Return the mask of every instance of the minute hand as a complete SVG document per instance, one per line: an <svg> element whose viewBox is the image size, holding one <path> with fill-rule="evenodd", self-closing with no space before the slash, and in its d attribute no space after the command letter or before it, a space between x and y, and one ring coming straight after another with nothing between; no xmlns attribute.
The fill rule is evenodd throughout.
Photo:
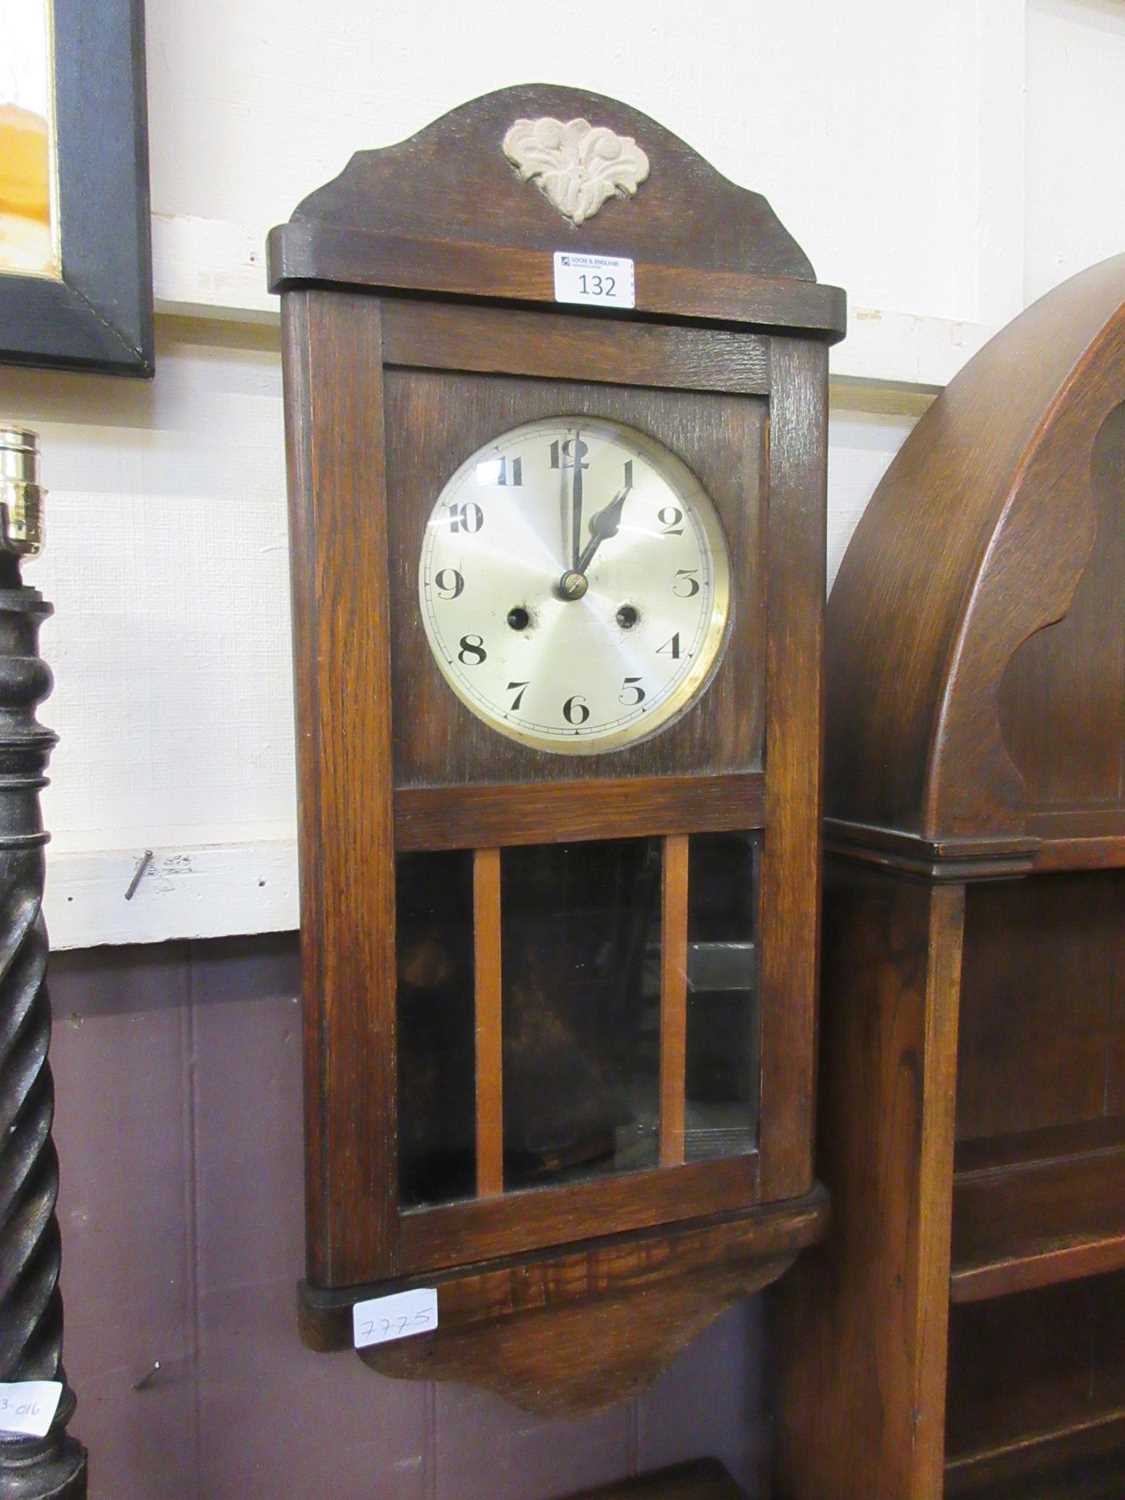
<svg viewBox="0 0 1125 1500"><path fill-rule="evenodd" d="M591 538L577 560L576 571L584 575L601 542L617 534L624 504L630 491L627 486L602 510L591 517L589 524Z"/></svg>

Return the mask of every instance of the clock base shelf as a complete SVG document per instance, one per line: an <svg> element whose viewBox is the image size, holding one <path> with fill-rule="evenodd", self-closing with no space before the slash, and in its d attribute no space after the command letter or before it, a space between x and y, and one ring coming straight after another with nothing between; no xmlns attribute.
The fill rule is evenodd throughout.
<svg viewBox="0 0 1125 1500"><path fill-rule="evenodd" d="M302 1282L298 1298L302 1339L313 1350L340 1350L352 1345L351 1308L356 1302L421 1285L437 1287L440 1323L438 1331L361 1351L363 1360L382 1374L411 1379L462 1379L491 1388L525 1409L554 1416L600 1410L647 1387L673 1356L728 1305L765 1287L785 1271L799 1250L822 1239L828 1222L828 1196L819 1185L804 1197L718 1218L588 1241L557 1250L370 1286L322 1290Z"/></svg>

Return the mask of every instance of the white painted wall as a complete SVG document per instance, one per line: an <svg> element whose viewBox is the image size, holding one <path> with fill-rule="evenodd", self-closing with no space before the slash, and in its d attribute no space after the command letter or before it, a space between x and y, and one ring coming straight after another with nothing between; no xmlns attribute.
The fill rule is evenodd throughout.
<svg viewBox="0 0 1125 1500"><path fill-rule="evenodd" d="M264 231L342 166L353 149L392 142L477 92L534 77L617 94L664 121L736 180L764 191L813 259L820 277L849 289L852 332L835 354L830 463L830 572L880 476L927 399L1025 299L1125 243L1125 209L1117 162L1125 132L1125 5L1112 0L860 0L848 7L717 0L691 10L664 0L571 3L562 46L552 8L513 10L500 0L396 6L337 0L311 14L304 0L147 0L159 373L150 386L86 376L0 369L0 410L42 432L50 545L26 576L57 604L43 638L58 684L42 715L61 735L45 812L53 830L47 910L56 947L270 929L295 925L294 799L283 455L274 303L263 287ZM130 901L124 894L146 849L155 851Z"/></svg>
<svg viewBox="0 0 1125 1500"><path fill-rule="evenodd" d="M506 0L429 0L423 5L322 4L312 24L306 0L148 0L152 172L157 294L170 310L271 308L260 274L262 237L306 193L340 171L353 150L403 138L462 100L530 78L571 83L623 98L660 119L734 179L763 191L813 259L821 279L846 286L855 305L870 311L834 366L845 374L943 383L984 337L1018 310L1022 285L1022 111L1025 0L866 0L841 8L815 0L711 0L696 8L667 0L571 0L561 30L556 6L511 8Z"/></svg>
<svg viewBox="0 0 1125 1500"><path fill-rule="evenodd" d="M1029 0L1027 38L1026 215L1025 296L1029 302L1088 265L1125 249L1125 4L1122 0Z"/></svg>

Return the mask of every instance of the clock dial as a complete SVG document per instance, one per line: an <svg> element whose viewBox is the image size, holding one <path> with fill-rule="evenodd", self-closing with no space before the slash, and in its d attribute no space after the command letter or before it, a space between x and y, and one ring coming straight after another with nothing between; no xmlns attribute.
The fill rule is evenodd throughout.
<svg viewBox="0 0 1125 1500"><path fill-rule="evenodd" d="M419 592L424 628L439 669L456 695L491 728L526 745L558 753L589 754L621 749L666 728L699 696L717 661L729 613L729 559L718 516L698 480L674 454L636 429L605 420L561 417L531 422L501 435L468 458L444 486L427 524L419 567Z"/></svg>

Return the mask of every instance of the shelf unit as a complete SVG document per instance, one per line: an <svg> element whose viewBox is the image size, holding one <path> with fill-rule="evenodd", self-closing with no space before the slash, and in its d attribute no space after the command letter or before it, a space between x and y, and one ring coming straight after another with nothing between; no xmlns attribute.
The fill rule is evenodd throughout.
<svg viewBox="0 0 1125 1500"><path fill-rule="evenodd" d="M832 1239L775 1295L780 1388L777 1500L937 1500L943 1495L1010 1500L1118 1500L1125 1491L1125 608L1125 255L1068 281L1002 331L932 405L888 471L852 541L828 607L826 837L819 1160L835 1206Z"/></svg>

